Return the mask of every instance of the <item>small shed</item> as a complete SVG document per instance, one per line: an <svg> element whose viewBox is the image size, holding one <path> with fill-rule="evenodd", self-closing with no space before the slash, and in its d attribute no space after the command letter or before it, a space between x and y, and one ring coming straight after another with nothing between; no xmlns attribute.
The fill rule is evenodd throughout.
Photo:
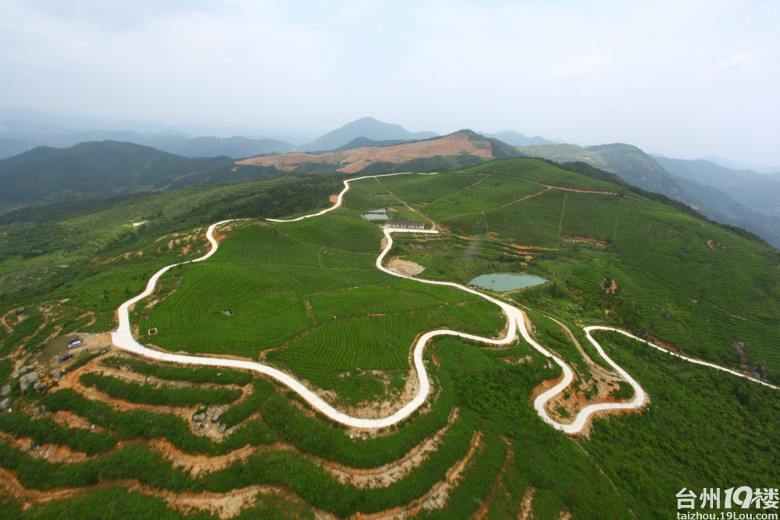
<svg viewBox="0 0 780 520"><path fill-rule="evenodd" d="M397 221L388 221L384 227L392 228L413 229L419 229L421 230L425 228L425 224L421 222Z"/></svg>

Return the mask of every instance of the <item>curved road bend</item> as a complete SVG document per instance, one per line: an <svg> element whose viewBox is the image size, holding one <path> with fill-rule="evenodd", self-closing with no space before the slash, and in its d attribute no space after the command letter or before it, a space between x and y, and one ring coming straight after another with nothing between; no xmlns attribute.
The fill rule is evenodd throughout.
<svg viewBox="0 0 780 520"><path fill-rule="evenodd" d="M175 354L151 349L137 342L131 332L129 310L134 304L152 294L160 277L170 269L187 263L204 261L212 256L218 249L218 244L213 235L215 228L234 219L217 222L208 228L206 236L212 247L204 256L194 260L169 265L161 269L152 276L143 292L122 304L118 310L119 327L112 334L112 341L118 348L156 360L193 365L218 366L251 370L270 376L297 393L312 406L330 419L348 426L370 429L383 428L397 423L406 418L424 403L430 392L430 381L423 360L424 348L428 341L437 336L454 336L473 341L496 345L510 344L516 339L518 330L524 339L535 349L558 364L563 371L564 377L559 383L536 398L534 407L541 418L548 424L569 434L579 433L593 413L605 410L632 409L641 407L646 399L646 394L639 384L624 370L609 358L589 332L596 330L611 330L645 343L654 348L690 362L722 370L773 388L777 387L735 371L709 363L684 357L618 329L600 326L591 326L584 329L588 339L607 362L631 384L635 392L634 400L626 403L605 403L590 405L582 409L571 424L558 423L546 413L545 404L569 385L573 379L573 372L569 366L538 343L528 334L522 310L472 288L457 283L422 279L403 275L389 270L381 264L393 245L392 234L401 232L414 233L437 233L436 229L426 230L411 230L396 228L383 228L387 244L376 260L377 268L390 275L433 285L450 286L485 299L501 308L508 320L508 330L504 338L488 338L446 329L442 329L426 332L414 346L413 359L419 386L418 392L413 399L396 412L384 418L372 419L352 417L336 409L303 385L295 378L275 368L257 362L213 357ZM319 212L291 219L267 219L279 223L298 221L322 215L340 207L352 181L383 176L409 174L409 172L366 176L345 180L344 187L333 206Z"/></svg>

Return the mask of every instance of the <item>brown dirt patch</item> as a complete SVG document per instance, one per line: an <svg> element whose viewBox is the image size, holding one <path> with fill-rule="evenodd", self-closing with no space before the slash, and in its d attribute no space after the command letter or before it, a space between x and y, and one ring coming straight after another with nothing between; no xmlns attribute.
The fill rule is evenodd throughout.
<svg viewBox="0 0 780 520"><path fill-rule="evenodd" d="M426 268L414 262L395 257L390 260L386 266L391 271L407 276L415 276L421 274Z"/></svg>
<svg viewBox="0 0 780 520"><path fill-rule="evenodd" d="M608 294L615 294L619 291L619 287L614 279L608 280L607 278L603 278L600 283L601 288Z"/></svg>
<svg viewBox="0 0 780 520"><path fill-rule="evenodd" d="M533 514L533 503L534 495L536 490L533 486L528 486L522 500L520 512L518 516L518 520L530 520L536 518Z"/></svg>
<svg viewBox="0 0 780 520"><path fill-rule="evenodd" d="M10 334L13 329L8 323L7 320L7 316L12 313L16 311L12 310L7 313L1 317L0 318L0 322L5 330L7 334Z"/></svg>
<svg viewBox="0 0 780 520"><path fill-rule="evenodd" d="M223 240L232 236L240 229L250 224L245 221L234 221L222 225L215 228L212 235L219 245ZM205 233L204 236L205 239Z"/></svg>
<svg viewBox="0 0 780 520"><path fill-rule="evenodd" d="M346 173L355 173L376 162L387 162L396 164L419 158L426 158L441 155L456 155L462 153L487 158L492 158L492 147L488 141L472 141L466 134L458 133L438 139L430 140L385 147L363 147L351 150L314 155L307 153L295 153L270 156L260 156L236 162L236 164L249 165L274 166L285 171L291 171L304 163L323 163L340 165L339 171Z"/></svg>
<svg viewBox="0 0 780 520"><path fill-rule="evenodd" d="M59 410L50 416L53 421L63 426L71 428L75 428L94 431L108 431L103 428L92 424L86 419L70 411Z"/></svg>

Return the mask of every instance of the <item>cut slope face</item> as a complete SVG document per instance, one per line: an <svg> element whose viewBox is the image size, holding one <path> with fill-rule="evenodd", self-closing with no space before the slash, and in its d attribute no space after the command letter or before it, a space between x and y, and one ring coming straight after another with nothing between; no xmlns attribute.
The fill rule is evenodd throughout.
<svg viewBox="0 0 780 520"><path fill-rule="evenodd" d="M414 142L385 147L365 147L349 150L322 154L298 153L270 156L258 156L235 163L245 165L273 166L284 171L292 171L299 166L309 163L321 163L337 165L339 171L346 173L357 173L372 164L380 162L398 164L417 159L440 156L466 154L487 159L494 158L491 142L484 140L473 140L465 132L458 132L438 139Z"/></svg>

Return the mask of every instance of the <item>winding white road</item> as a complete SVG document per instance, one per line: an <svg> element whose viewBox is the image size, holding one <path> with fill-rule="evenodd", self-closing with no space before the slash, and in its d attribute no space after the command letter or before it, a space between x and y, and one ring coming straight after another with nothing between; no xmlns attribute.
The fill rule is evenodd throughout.
<svg viewBox="0 0 780 520"><path fill-rule="evenodd" d="M396 412L384 418L372 419L353 417L336 409L291 376L275 368L256 362L212 357L175 354L151 349L137 342L131 332L129 310L134 304L152 294L160 277L169 270L186 263L203 261L211 257L218 249L218 244L213 235L215 228L232 220L224 220L208 227L206 236L212 248L198 259L166 266L152 276L143 292L122 304L118 310L119 327L112 334L113 344L117 347L139 355L158 360L193 365L220 366L251 370L270 376L293 390L320 412L336 422L354 427L370 429L383 428L397 423L409 416L424 403L431 390L430 382L423 359L424 349L429 340L437 336L455 336L473 341L495 345L509 344L516 340L518 332L535 349L558 364L563 369L563 379L535 399L534 407L541 418L551 426L568 434L576 434L582 431L590 416L598 411L636 409L646 402L646 394L639 384L624 370L608 357L590 333L596 330L607 330L620 333L681 359L727 372L773 388L777 387L718 365L682 356L619 329L601 326L591 326L584 329L587 337L602 357L633 387L635 394L631 402L594 404L581 409L572 423L560 423L549 416L544 408L546 403L569 386L573 379L573 372L569 366L533 339L526 328L523 312L518 308L469 287L455 283L422 279L399 274L384 267L383 261L393 244L392 233L439 233L435 230L413 230L385 227L386 246L376 260L377 268L390 275L433 285L450 286L483 298L500 307L508 319L508 330L503 338L487 338L446 329L435 330L425 333L414 346L413 357L419 390L413 399ZM319 212L291 219L267 219L279 223L298 221L319 216L340 207L352 182L381 175L354 178L344 181L344 187L333 206ZM399 175L404 173L386 174Z"/></svg>

